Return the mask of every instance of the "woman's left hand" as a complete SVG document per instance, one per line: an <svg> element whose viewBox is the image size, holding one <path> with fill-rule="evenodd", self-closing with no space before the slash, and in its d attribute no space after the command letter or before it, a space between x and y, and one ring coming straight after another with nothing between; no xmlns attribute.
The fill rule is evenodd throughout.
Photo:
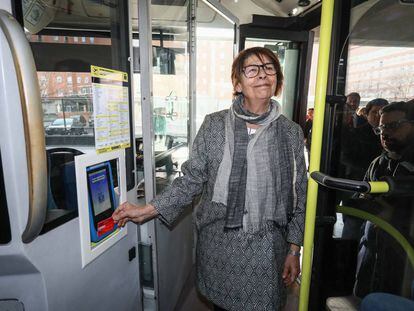
<svg viewBox="0 0 414 311"><path fill-rule="evenodd" d="M288 254L285 260L284 267L282 275L283 280L286 287L290 286L295 280L298 276L300 272L300 267L299 256L295 256L290 254Z"/></svg>

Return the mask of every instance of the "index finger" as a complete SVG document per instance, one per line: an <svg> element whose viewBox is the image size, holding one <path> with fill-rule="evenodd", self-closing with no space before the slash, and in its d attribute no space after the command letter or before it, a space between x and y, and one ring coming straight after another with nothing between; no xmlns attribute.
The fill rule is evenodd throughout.
<svg viewBox="0 0 414 311"><path fill-rule="evenodd" d="M112 217L113 219L117 221L121 219L122 218L121 213L124 212L124 207L122 203L121 205L117 207L117 209L113 212Z"/></svg>

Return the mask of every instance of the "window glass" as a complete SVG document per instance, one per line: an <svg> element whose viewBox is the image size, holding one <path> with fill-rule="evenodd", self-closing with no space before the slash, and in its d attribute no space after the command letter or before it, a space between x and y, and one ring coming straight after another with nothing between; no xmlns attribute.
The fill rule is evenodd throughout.
<svg viewBox="0 0 414 311"><path fill-rule="evenodd" d="M414 96L414 73L411 62L414 55L414 33L407 28L414 13L414 6L403 5L397 1L372 2L362 10L358 7L353 8L351 16L351 32L343 49L338 72L343 71L341 66L347 62L345 94L348 101L344 104L336 104L334 108L336 117L332 153L332 157L338 159L339 165L332 169L335 176L354 180L377 181L383 178L414 178L414 120L412 103L394 103L411 100ZM342 295L354 294L361 298L372 292L386 292L409 298L414 278L413 266L408 259L407 252L399 245L400 240L387 233L381 223L363 217L363 212L377 217L387 225L391 226L413 246L414 237L412 227L414 220L414 211L413 189L406 189L405 195L393 195L363 194L335 191L335 206L340 205L344 213L337 213L337 220L332 234L336 240L353 246L353 258L348 262L354 262L357 266L350 266L346 273L350 275L355 275ZM349 207L354 208L358 217L349 215Z"/></svg>
<svg viewBox="0 0 414 311"><path fill-rule="evenodd" d="M9 217L8 213L8 209L5 190L3 171L1 156L1 152L0 155L0 244L5 244L10 242L11 240L11 231Z"/></svg>
<svg viewBox="0 0 414 311"><path fill-rule="evenodd" d="M308 101L307 108L313 108L315 104L314 105L316 87L316 83L317 65L319 50L319 36L320 28L319 26L312 30L314 33L314 40L312 50L312 57L310 71L309 89L308 94Z"/></svg>
<svg viewBox="0 0 414 311"><path fill-rule="evenodd" d="M56 219L55 215L77 215L76 187L74 164L74 156L95 151L95 139L94 98L92 90L91 65L124 72L129 76L128 15L127 1L114 0L109 3L105 1L76 1L67 6L58 1L42 7L43 12L33 12L33 8L28 1L22 1L25 31L33 52L37 70L43 109L48 161L48 175L49 185L47 221ZM134 183L132 172L133 159L130 147L127 151L127 179L128 186ZM122 85L129 90L129 81ZM128 94L129 104L132 94Z"/></svg>
<svg viewBox="0 0 414 311"><path fill-rule="evenodd" d="M157 5L151 4L152 13L153 53L153 112L155 163L155 171L157 192L180 174L181 165L188 157L188 146L189 98L188 99L189 89L188 85L189 77L189 55L188 46L189 34L187 24L187 4L174 6L166 10L166 5Z"/></svg>
<svg viewBox="0 0 414 311"><path fill-rule="evenodd" d="M133 84L134 82L134 88L133 86L134 94L133 98L134 102L134 129L135 137L136 159L137 189L137 197L143 204L145 200L144 183L144 168L143 147L142 124L141 90L140 78L141 79L139 59L139 39L132 39L133 46L134 68L133 70L134 74ZM133 20L133 24L134 30L138 28L138 20ZM133 10L139 10L136 6Z"/></svg>
<svg viewBox="0 0 414 311"><path fill-rule="evenodd" d="M198 130L202 123L206 114L229 108L231 106L233 89L231 79L231 67L233 59L234 39L234 25L224 18L214 10L201 1L197 5L197 22L196 43L197 49L196 62L197 66L196 73L196 129Z"/></svg>

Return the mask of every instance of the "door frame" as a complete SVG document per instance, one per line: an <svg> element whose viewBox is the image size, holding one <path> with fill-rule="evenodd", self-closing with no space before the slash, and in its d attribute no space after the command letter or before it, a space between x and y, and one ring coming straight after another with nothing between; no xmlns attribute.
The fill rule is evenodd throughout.
<svg viewBox="0 0 414 311"><path fill-rule="evenodd" d="M318 8L303 17L298 17L290 18L253 15L252 23L240 25L240 50L245 49L245 43L247 38L255 38L275 40L283 40L295 42L299 44L299 61L296 80L296 90L294 102L294 106L292 119L304 128L307 106L310 75L310 69L311 65L314 34L311 30L318 26L320 22L320 8Z"/></svg>

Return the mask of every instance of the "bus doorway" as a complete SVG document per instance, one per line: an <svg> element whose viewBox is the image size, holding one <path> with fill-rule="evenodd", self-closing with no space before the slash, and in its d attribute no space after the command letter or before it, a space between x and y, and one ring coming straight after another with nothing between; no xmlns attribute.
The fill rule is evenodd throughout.
<svg viewBox="0 0 414 311"><path fill-rule="evenodd" d="M346 305L349 310L358 310L365 297L372 293L383 292L410 299L413 280L413 208L412 168L413 128L412 123L412 81L406 77L412 75L411 62L414 38L405 31L398 31L413 12L413 7L396 1L373 1L352 7L349 22L349 32L333 54L331 64L334 68L331 84L328 88L334 96L326 97L325 123L322 147L321 170L322 174L311 172L311 177L319 183L317 221L316 225L312 281L309 308L335 310L341 305ZM379 29L379 20L386 20ZM339 87L334 91L335 87L343 84L343 90ZM398 182L404 180L405 187Z"/></svg>

